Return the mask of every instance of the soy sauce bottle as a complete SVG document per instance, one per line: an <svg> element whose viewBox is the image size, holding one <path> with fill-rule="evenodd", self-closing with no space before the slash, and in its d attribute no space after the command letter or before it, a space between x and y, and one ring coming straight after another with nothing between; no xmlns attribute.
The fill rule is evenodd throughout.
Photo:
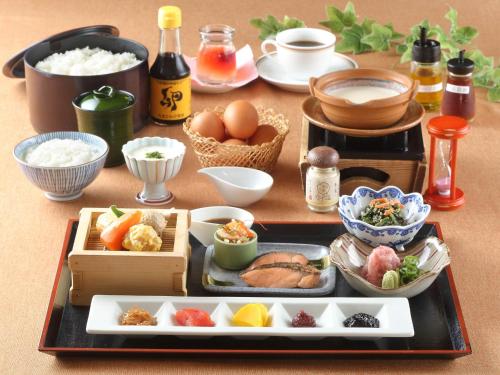
<svg viewBox="0 0 500 375"><path fill-rule="evenodd" d="M191 86L190 69L181 54L180 36L181 18L181 9L175 6L164 6L159 9L158 16L158 25L160 29L160 46L158 55L150 70L150 114L154 122L159 125L180 124L191 115Z"/></svg>

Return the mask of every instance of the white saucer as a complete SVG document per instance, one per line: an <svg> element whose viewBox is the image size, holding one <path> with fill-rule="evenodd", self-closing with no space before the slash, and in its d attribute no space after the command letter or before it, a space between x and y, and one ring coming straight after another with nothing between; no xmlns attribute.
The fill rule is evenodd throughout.
<svg viewBox="0 0 500 375"><path fill-rule="evenodd" d="M288 77L278 62L276 52L272 52L272 53L261 56L256 63L257 70L261 78L266 81L285 90L290 91L304 93L309 93L308 80L297 80ZM334 53L330 66L324 74L336 71L358 68L358 64L352 59L339 53Z"/></svg>

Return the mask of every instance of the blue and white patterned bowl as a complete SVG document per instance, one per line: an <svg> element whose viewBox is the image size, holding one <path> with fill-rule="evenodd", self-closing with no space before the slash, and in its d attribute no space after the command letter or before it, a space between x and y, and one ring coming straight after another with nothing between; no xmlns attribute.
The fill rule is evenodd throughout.
<svg viewBox="0 0 500 375"><path fill-rule="evenodd" d="M367 187L360 187L356 188L352 195L344 195L340 197L339 204L339 214L348 232L372 246L385 245L395 248L400 251L404 251L404 246L410 242L421 228L430 212L430 206L424 203L422 195L418 193L405 194L398 188L394 186L389 186L377 191ZM372 199L385 197L391 199L397 198L405 206L402 210L402 215L408 224L404 226L389 226L377 227L366 223L358 219L363 211L369 204Z"/></svg>
<svg viewBox="0 0 500 375"><path fill-rule="evenodd" d="M90 184L97 176L103 167L109 150L109 148L105 140L95 135L86 133L66 131L60 132L52 132L38 135L24 140L17 144L13 151L13 156L23 172L31 182L45 192L45 196L49 199L57 201L67 201L77 199L83 194L82 190ZM70 167L43 167L30 165L25 160L25 156L27 151L34 146L53 139L65 139L80 140L98 149L100 155L95 159L87 163Z"/></svg>

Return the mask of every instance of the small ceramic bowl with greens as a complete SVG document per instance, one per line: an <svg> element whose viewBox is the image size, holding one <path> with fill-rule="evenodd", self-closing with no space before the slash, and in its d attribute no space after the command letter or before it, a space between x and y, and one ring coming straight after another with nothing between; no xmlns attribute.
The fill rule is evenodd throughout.
<svg viewBox="0 0 500 375"><path fill-rule="evenodd" d="M171 202L174 198L173 194L165 188L166 181L176 176L180 170L186 149L184 144L174 139L159 137L145 137L132 140L125 144L122 149L126 164L130 172L137 178L144 182L144 189L136 195L136 201L146 205L163 205Z"/></svg>
<svg viewBox="0 0 500 375"><path fill-rule="evenodd" d="M348 232L372 246L385 245L395 248L399 251L404 251L404 246L411 242L417 233L422 227L431 209L429 205L424 203L422 195L418 193L405 194L398 188L394 186L388 186L378 191L364 186L355 189L351 195L340 196L338 212Z"/></svg>
<svg viewBox="0 0 500 375"><path fill-rule="evenodd" d="M222 225L219 228L214 234L214 260L217 265L225 269L232 270L241 270L248 266L257 256L257 234L246 226L241 220L231 220L228 224Z"/></svg>
<svg viewBox="0 0 500 375"><path fill-rule="evenodd" d="M410 298L421 293L431 286L443 269L450 264L449 248L445 243L436 237L429 237L418 242L410 245L404 253L394 251L386 248L370 261L369 257L377 250L347 232L339 237L330 245L330 259L336 266L350 286L365 296L374 297L403 297ZM387 261L391 256L396 259L397 267L392 261ZM374 281L378 276L378 283ZM387 268L391 268L390 272Z"/></svg>

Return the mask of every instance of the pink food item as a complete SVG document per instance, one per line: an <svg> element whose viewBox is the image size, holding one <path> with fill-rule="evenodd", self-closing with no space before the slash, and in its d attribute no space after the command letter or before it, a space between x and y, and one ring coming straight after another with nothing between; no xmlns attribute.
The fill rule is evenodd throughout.
<svg viewBox="0 0 500 375"><path fill-rule="evenodd" d="M368 256L367 261L361 272L363 277L367 279L371 283L377 286L381 286L382 278L386 271L397 269L400 265L400 260L393 249L389 247L385 246L378 246L377 248L373 249L372 253Z"/></svg>

